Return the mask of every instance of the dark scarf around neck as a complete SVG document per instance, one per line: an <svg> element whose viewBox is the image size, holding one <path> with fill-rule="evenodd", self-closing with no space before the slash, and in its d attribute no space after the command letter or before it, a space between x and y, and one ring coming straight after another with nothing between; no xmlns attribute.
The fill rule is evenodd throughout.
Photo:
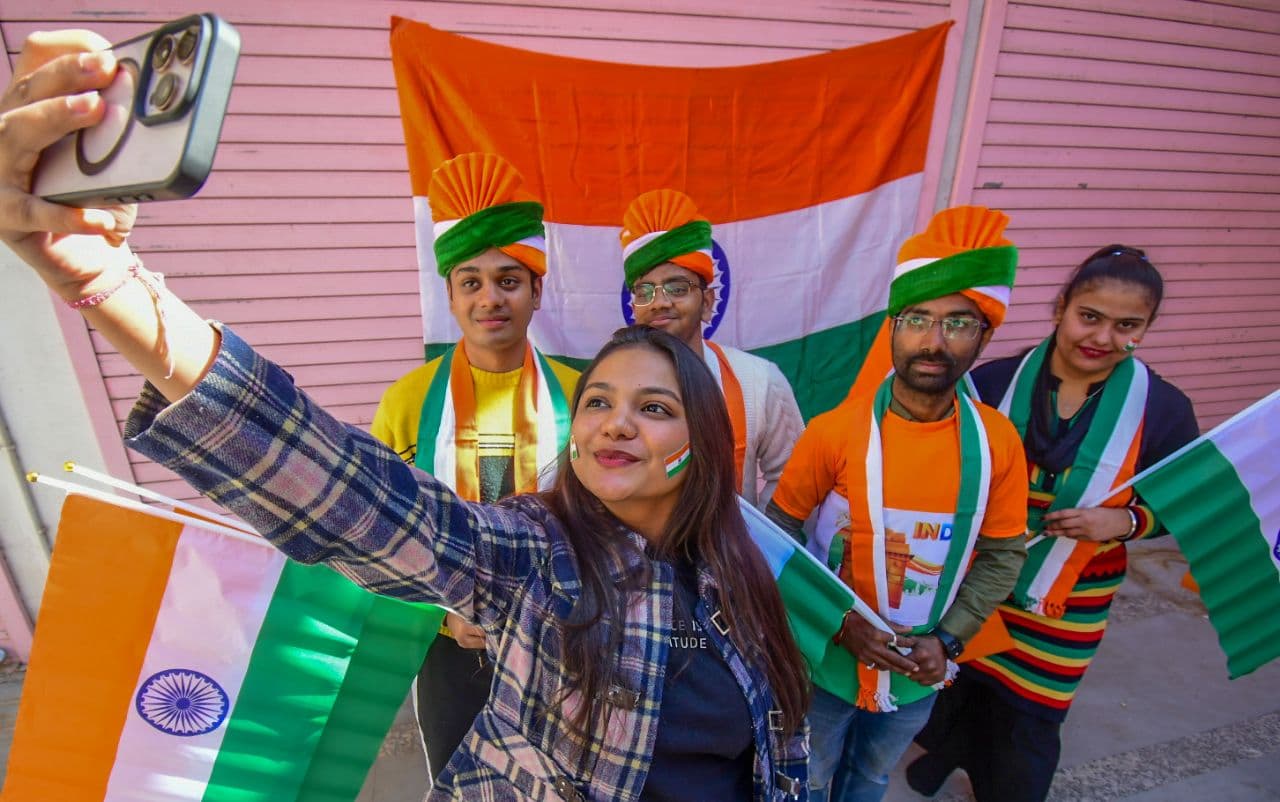
<svg viewBox="0 0 1280 802"><path fill-rule="evenodd" d="M1032 395L1031 408L1024 440L1025 453L1029 461L1054 474L1060 474L1073 463L1092 422L1099 404L1086 402L1078 413L1070 427L1063 431L1054 407L1055 393L1062 381L1051 373L1052 350L1056 345L1056 329L1049 350L1044 359ZM1090 397L1105 384L1106 379L1089 387Z"/></svg>

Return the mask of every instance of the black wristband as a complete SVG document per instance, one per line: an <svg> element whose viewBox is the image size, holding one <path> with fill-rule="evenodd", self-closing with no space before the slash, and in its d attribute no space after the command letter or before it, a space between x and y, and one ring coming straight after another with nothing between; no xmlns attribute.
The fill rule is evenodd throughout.
<svg viewBox="0 0 1280 802"><path fill-rule="evenodd" d="M936 627L928 633L938 639L941 644L948 659L955 660L964 652L964 644L958 639L940 628Z"/></svg>

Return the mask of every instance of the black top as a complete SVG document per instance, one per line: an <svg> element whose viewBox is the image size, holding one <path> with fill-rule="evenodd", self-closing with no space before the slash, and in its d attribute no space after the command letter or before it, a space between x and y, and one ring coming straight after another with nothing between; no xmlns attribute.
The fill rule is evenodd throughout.
<svg viewBox="0 0 1280 802"><path fill-rule="evenodd" d="M696 573L691 565L676 565L673 625L656 741L651 766L641 797L646 802L673 800L737 800L753 798L753 725L743 691L692 613L698 601Z"/></svg>

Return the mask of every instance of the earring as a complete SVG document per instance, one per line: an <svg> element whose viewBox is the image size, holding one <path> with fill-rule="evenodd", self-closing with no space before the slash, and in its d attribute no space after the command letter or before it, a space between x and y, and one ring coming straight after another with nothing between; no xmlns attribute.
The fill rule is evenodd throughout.
<svg viewBox="0 0 1280 802"><path fill-rule="evenodd" d="M579 459L580 454L577 446L576 441L572 435L570 435L569 442L569 457L571 461L575 461Z"/></svg>

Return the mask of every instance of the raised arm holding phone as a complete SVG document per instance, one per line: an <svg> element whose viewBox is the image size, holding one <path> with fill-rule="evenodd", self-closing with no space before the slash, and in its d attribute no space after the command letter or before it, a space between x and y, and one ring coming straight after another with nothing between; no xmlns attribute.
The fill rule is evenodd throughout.
<svg viewBox="0 0 1280 802"><path fill-rule="evenodd" d="M106 39L84 30L32 34L18 57L13 78L0 101L0 236L67 304L78 304L81 312L168 400L183 397L207 371L217 347L218 333L185 305L170 296L165 302L163 325L154 296L144 281L137 279L139 262L126 243L136 217L136 206L124 205L84 209L52 203L30 194L34 170L43 150L67 134L100 122L107 108L98 91L110 86L117 66Z"/></svg>

